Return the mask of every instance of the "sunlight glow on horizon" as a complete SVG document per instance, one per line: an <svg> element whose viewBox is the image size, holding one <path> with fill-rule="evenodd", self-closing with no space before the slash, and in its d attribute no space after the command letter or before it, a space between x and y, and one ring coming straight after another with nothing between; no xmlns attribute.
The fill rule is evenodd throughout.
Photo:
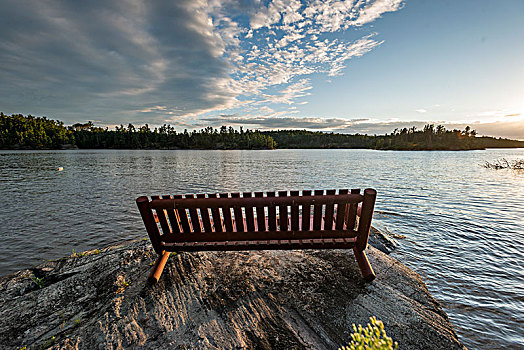
<svg viewBox="0 0 524 350"><path fill-rule="evenodd" d="M69 124L91 120L102 126L171 124L178 130L225 125L262 129L294 128L349 133L368 131L381 134L397 128L432 123L452 127L466 124L486 135L524 139L524 69L519 58L524 57L524 47L515 43L524 42L524 2L515 0L497 2L468 0L442 3L428 0L371 0L366 2L305 0L253 1L238 3L233 1L215 2L181 0L150 3L140 0L132 7L109 3L94 4L85 0L67 4L57 1L24 3L8 0L0 5L4 18L13 18L0 34L0 111L7 114L18 113L49 116Z"/></svg>

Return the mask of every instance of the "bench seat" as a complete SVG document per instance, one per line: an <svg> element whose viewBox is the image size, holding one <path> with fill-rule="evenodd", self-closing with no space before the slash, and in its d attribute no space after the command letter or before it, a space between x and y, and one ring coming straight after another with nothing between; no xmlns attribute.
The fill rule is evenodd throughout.
<svg viewBox="0 0 524 350"><path fill-rule="evenodd" d="M264 240L247 240L225 241L211 241L189 242L185 242L163 243L165 249L173 252L192 251L234 250L278 250L301 249L343 249L352 248L356 245L357 237L351 238L324 238L302 239Z"/></svg>
<svg viewBox="0 0 524 350"><path fill-rule="evenodd" d="M292 191L266 192L250 192L226 194L209 194L166 196L138 197L137 204L154 249L160 255L150 275L151 282L158 282L170 252L250 250L328 249L353 249L357 261L365 281L373 280L375 275L364 252L367 245L376 195L376 190L366 189L363 195L356 189L351 190L341 189L337 195L336 190Z"/></svg>

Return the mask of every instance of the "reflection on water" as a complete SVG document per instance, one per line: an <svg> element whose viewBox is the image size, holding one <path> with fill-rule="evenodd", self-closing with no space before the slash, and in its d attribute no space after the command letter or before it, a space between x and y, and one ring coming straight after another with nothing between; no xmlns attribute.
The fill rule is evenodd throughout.
<svg viewBox="0 0 524 350"><path fill-rule="evenodd" d="M377 227L407 237L398 241L399 247L393 256L411 267L422 275L433 295L442 302L463 342L470 348L519 348L524 342L524 258L524 172L486 170L478 164L503 157L510 159L524 158L524 149L459 152L391 152L364 150L198 151L0 151L0 193L4 202L0 209L0 275L38 264L44 259L53 259L79 251L96 248L129 239L146 236L134 200L140 195L214 192L263 191L288 189L375 188L379 194L374 222Z"/></svg>

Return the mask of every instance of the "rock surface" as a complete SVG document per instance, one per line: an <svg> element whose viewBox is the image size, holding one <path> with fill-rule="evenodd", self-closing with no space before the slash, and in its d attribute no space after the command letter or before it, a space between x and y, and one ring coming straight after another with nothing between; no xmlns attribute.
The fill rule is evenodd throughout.
<svg viewBox="0 0 524 350"><path fill-rule="evenodd" d="M158 285L149 285L146 278L156 257L148 241L135 241L49 262L29 270L20 271L0 279L0 349L33 348L79 349L162 348L189 349L336 349L349 341L353 323L367 325L370 316L375 316L384 322L388 335L398 342L400 349L464 349L440 305L431 296L419 275L371 246L366 252L378 277L371 283L363 283L352 252L344 250L269 251L186 253L171 256Z"/></svg>
<svg viewBox="0 0 524 350"><path fill-rule="evenodd" d="M378 230L374 227L371 227L371 230L369 238L369 244L375 248L389 255L392 251L396 249L397 244L392 238L382 232Z"/></svg>

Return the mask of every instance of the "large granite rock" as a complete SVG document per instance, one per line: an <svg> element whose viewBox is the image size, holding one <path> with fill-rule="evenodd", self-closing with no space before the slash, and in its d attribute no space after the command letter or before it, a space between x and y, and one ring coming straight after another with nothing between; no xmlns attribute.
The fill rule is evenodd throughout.
<svg viewBox="0 0 524 350"><path fill-rule="evenodd" d="M420 276L397 261L370 246L368 256L377 276L376 280L368 284L363 282L352 252L343 250L275 251L186 253L171 256L160 282L156 285L147 284L147 275L156 257L148 241L136 241L53 261L0 279L0 349L35 348L79 349L162 348L189 349L334 349L348 342L353 323L366 324L373 315L384 322L388 334L399 343L400 349L464 349L441 307L429 293Z"/></svg>

